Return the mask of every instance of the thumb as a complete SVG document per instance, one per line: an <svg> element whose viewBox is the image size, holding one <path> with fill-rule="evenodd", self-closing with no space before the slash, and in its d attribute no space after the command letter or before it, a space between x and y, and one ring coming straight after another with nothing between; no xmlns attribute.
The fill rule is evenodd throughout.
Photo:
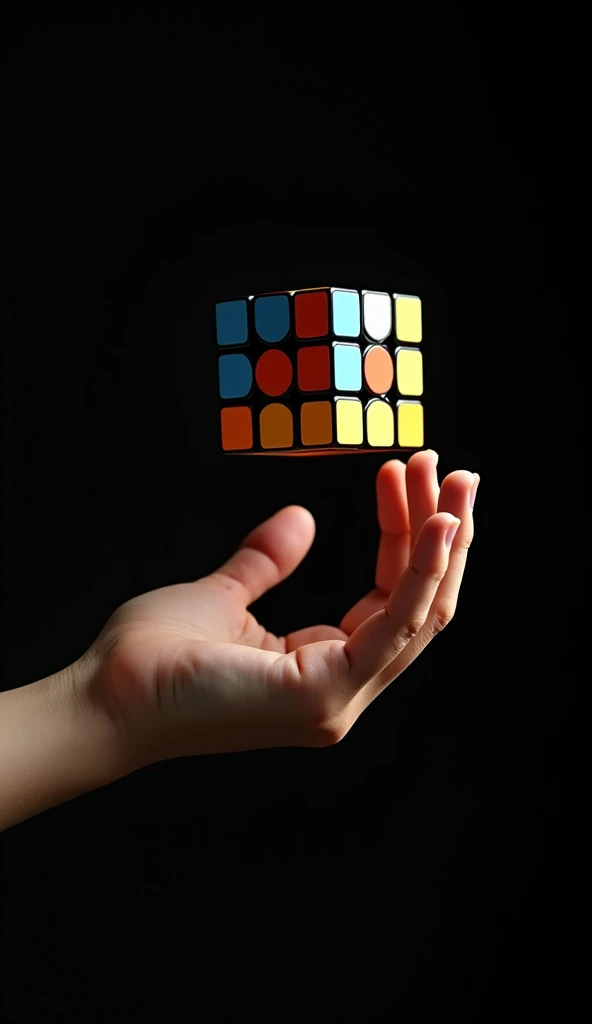
<svg viewBox="0 0 592 1024"><path fill-rule="evenodd" d="M247 607L267 591L288 577L300 563L311 547L315 533L315 522L311 512L300 506L293 505L285 507L255 528L243 541L237 551L211 576L224 578L227 585L236 589Z"/></svg>

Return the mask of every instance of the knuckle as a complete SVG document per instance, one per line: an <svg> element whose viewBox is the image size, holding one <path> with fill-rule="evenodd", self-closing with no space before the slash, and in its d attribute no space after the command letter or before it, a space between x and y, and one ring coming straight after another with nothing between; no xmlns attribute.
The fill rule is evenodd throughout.
<svg viewBox="0 0 592 1024"><path fill-rule="evenodd" d="M239 575L230 564L224 567L223 567L213 574L214 579L218 582L223 589L233 591L237 589L242 589L244 585Z"/></svg>
<svg viewBox="0 0 592 1024"><path fill-rule="evenodd" d="M423 576L425 581L429 584L435 586L439 585L445 575L446 569L438 570L432 570L425 568L423 570L411 562L409 568L414 575Z"/></svg>
<svg viewBox="0 0 592 1024"><path fill-rule="evenodd" d="M473 538L472 530L467 531L463 531L461 535L457 538L457 548L465 552L469 550L471 546Z"/></svg>
<svg viewBox="0 0 592 1024"><path fill-rule="evenodd" d="M333 746L340 742L345 734L345 730L334 723L330 723L318 727L315 734L316 741L316 745L322 748Z"/></svg>
<svg viewBox="0 0 592 1024"><path fill-rule="evenodd" d="M321 748L333 746L340 742L349 730L343 714L335 715L333 708L333 715L328 708L324 708L324 713L318 715L309 727L310 745Z"/></svg>
<svg viewBox="0 0 592 1024"><path fill-rule="evenodd" d="M448 625L449 625L454 615L455 608L451 606L441 606L434 614L430 625L433 635L440 633Z"/></svg>
<svg viewBox="0 0 592 1024"><path fill-rule="evenodd" d="M405 624L401 627L400 636L404 643L406 644L415 638L424 624L425 619L414 618L416 619L408 619Z"/></svg>

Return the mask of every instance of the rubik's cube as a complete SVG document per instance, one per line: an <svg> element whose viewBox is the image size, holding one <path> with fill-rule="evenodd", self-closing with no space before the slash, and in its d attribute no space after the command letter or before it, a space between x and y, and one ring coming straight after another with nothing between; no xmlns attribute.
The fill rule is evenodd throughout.
<svg viewBox="0 0 592 1024"><path fill-rule="evenodd" d="M216 329L222 451L229 453L294 455L417 449L424 445L422 330L421 302L418 296L325 287L228 299L216 302Z"/></svg>

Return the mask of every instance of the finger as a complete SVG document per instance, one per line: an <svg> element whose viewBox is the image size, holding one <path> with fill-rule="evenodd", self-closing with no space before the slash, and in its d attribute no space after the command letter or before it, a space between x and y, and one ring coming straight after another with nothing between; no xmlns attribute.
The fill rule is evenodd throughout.
<svg viewBox="0 0 592 1024"><path fill-rule="evenodd" d="M349 637L361 623L377 611L384 608L389 595L407 567L409 560L409 519L405 478L405 464L397 459L385 462L378 472L376 482L377 515L381 532L375 574L375 587L358 601L344 616L340 624L342 629Z"/></svg>
<svg viewBox="0 0 592 1024"><path fill-rule="evenodd" d="M232 557L207 579L211 581L221 582L225 589L235 590L242 601L248 606L291 574L309 551L315 534L315 523L312 514L302 506L287 506L255 528L245 539Z"/></svg>
<svg viewBox="0 0 592 1024"><path fill-rule="evenodd" d="M383 590L375 588L353 605L344 616L340 622L340 626L349 638L361 623L378 611L384 610L389 594Z"/></svg>
<svg viewBox="0 0 592 1024"><path fill-rule="evenodd" d="M445 478L442 484L438 511L449 513L461 521L450 550L447 570L435 594L424 624L418 633L396 659L372 681L364 695L370 702L407 668L428 644L454 617L469 550L473 537L473 519L470 505L478 477L466 471L455 471Z"/></svg>
<svg viewBox="0 0 592 1024"><path fill-rule="evenodd" d="M440 512L448 512L460 519L461 523L454 540L450 554L448 569L436 594L426 625L432 636L450 622L456 610L460 589L466 566L468 554L474 535L474 527L472 507L480 477L465 471L458 471L451 474L443 481L438 508Z"/></svg>
<svg viewBox="0 0 592 1024"><path fill-rule="evenodd" d="M399 460L389 460L379 470L376 481L377 511L381 534L380 538L375 577L375 585L380 590L389 595L408 565L410 548L409 541L409 514L407 498L405 464Z"/></svg>
<svg viewBox="0 0 592 1024"><path fill-rule="evenodd" d="M339 625L350 636L364 620L385 607L386 600L400 579L408 565L411 548L410 517L408 500L407 471L405 466L400 460L390 460L381 467L376 480L378 520L381 531L375 577L375 587L355 604L345 615ZM435 513L437 508L437 453L428 450L412 456L410 476L411 490L416 507L421 503L426 518Z"/></svg>
<svg viewBox="0 0 592 1024"><path fill-rule="evenodd" d="M342 630L334 626L328 625L315 625L292 632L285 637L286 647L286 654L301 647L315 643L330 640L337 640L346 641L349 635Z"/></svg>
<svg viewBox="0 0 592 1024"><path fill-rule="evenodd" d="M408 567L398 584L390 595L384 610L377 612L359 626L350 637L345 646L345 651L349 659L351 679L356 687L361 687L387 668L421 629L427 617L435 594L448 566L450 541L459 524L459 520L446 513L439 513L431 517L422 527Z"/></svg>
<svg viewBox="0 0 592 1024"><path fill-rule="evenodd" d="M479 482L480 478L478 474L474 474L465 470L458 470L448 475L442 483L438 503L438 511L445 511L457 516L467 518L470 511L471 496Z"/></svg>
<svg viewBox="0 0 592 1024"><path fill-rule="evenodd" d="M439 491L437 472L438 454L431 449L413 454L407 462L406 473L406 482L410 524L410 550L413 550L416 540L425 521L437 512Z"/></svg>

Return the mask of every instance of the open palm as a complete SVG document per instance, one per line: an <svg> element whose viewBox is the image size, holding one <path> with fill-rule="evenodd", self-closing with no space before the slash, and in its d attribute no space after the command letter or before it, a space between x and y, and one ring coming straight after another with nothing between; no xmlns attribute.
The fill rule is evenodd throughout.
<svg viewBox="0 0 592 1024"><path fill-rule="evenodd" d="M377 476L378 519L381 531L374 586L344 617L339 627L315 624L280 638L268 632L249 611L249 605L292 573L313 544L315 525L310 512L296 505L284 508L249 534L236 553L217 571L197 581L160 588L124 603L110 618L92 648L102 664L99 695L118 729L143 749L146 761L190 754L286 745L323 746L341 740L368 704L406 668L453 615L473 533L472 503L479 478L463 470L452 473L438 486L436 453L425 451L412 456L406 466L396 459L383 464ZM455 534L450 551L445 536Z"/></svg>

